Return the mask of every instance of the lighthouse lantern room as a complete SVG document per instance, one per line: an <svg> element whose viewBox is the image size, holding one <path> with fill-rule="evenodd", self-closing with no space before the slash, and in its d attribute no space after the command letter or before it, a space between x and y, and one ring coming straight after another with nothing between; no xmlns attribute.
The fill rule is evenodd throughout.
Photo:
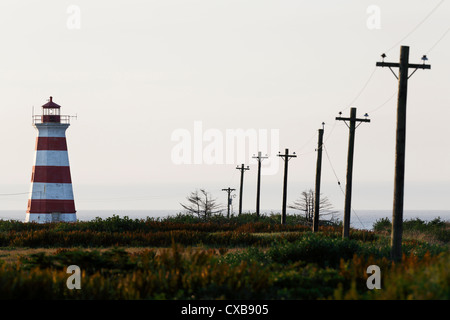
<svg viewBox="0 0 450 320"><path fill-rule="evenodd" d="M48 122L59 123L60 121L60 106L52 101L52 97L51 96L48 103L43 105L42 108L43 113L42 116L42 122Z"/></svg>

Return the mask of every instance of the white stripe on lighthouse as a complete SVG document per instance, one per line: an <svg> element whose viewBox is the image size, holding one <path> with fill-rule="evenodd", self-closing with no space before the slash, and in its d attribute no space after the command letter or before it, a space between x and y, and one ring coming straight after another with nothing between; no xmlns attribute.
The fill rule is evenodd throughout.
<svg viewBox="0 0 450 320"><path fill-rule="evenodd" d="M66 130L69 126L69 124L64 124L56 123L58 124L49 123L46 123L42 124L35 124L35 126L38 130L39 131L38 136L41 137L65 137L65 132Z"/></svg>
<svg viewBox="0 0 450 320"><path fill-rule="evenodd" d="M50 223L48 222L77 222L76 214L74 213L55 214L41 213L27 213L26 215L25 222Z"/></svg>
<svg viewBox="0 0 450 320"><path fill-rule="evenodd" d="M35 154L35 166L69 166L68 152L66 150L62 151L48 150L37 150Z"/></svg>
<svg viewBox="0 0 450 320"><path fill-rule="evenodd" d="M33 182L31 185L30 195L30 199L37 200L45 199L50 200L74 200L72 184L66 183L43 183Z"/></svg>

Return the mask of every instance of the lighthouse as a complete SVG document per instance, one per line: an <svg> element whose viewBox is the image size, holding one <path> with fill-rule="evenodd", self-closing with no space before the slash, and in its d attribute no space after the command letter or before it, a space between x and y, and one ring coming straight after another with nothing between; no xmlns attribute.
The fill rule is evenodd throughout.
<svg viewBox="0 0 450 320"><path fill-rule="evenodd" d="M49 101L42 106L42 115L33 115L33 126L37 129L38 133L36 140L34 166L32 167L31 186L27 209L25 222L36 222L40 223L53 222L76 222L76 215L66 139L65 133L70 124L70 116L60 114L61 106L54 102L51 96Z"/></svg>

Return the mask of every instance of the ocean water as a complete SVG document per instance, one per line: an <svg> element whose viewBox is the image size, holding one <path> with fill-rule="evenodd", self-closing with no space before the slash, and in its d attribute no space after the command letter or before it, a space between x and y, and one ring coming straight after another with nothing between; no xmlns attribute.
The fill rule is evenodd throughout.
<svg viewBox="0 0 450 320"><path fill-rule="evenodd" d="M104 218L102 219L116 215L122 217L127 216L132 219L142 219L148 217L156 218L157 217L163 218L169 216L175 215L182 210L79 210L77 213L77 218L82 221L88 221L97 217ZM384 218L392 218L392 210L358 210L351 213L351 228L371 230L376 220ZM404 220L419 218L425 221L429 221L439 217L443 220L450 221L450 210L404 210ZM8 211L4 210L0 210L0 219L7 220L12 220L25 221L25 210L12 210ZM279 212L279 210L262 210L262 214L269 214L273 212ZM343 212L340 211L336 214L336 218L343 220ZM288 210L287 214L298 214L298 212Z"/></svg>

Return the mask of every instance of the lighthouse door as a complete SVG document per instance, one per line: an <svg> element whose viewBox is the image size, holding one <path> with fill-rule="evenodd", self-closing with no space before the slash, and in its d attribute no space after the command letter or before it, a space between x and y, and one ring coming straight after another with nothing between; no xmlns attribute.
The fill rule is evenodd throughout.
<svg viewBox="0 0 450 320"><path fill-rule="evenodd" d="M61 222L61 213L59 212L53 212L51 213L52 221L53 222Z"/></svg>

